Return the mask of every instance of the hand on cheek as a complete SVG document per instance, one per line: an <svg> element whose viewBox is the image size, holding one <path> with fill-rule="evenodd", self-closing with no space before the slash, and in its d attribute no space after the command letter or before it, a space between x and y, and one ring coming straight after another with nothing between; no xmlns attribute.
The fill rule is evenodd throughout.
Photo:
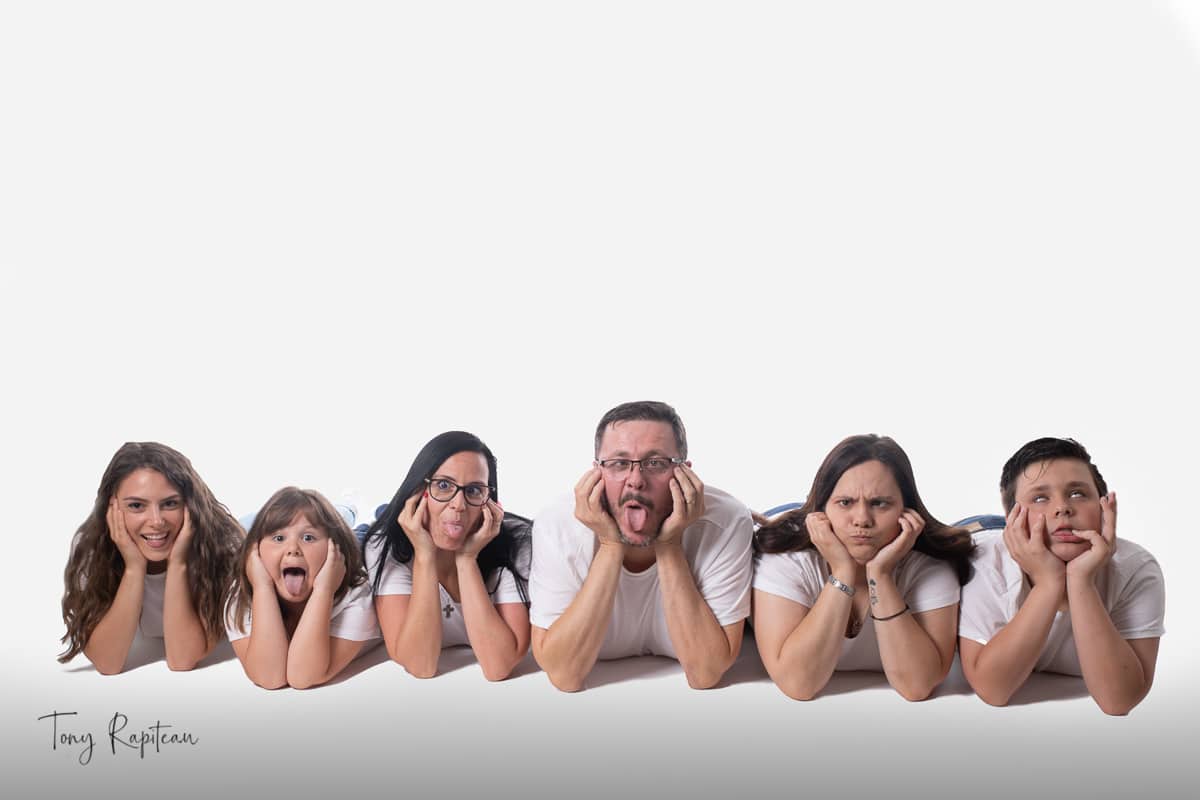
<svg viewBox="0 0 1200 800"><path fill-rule="evenodd" d="M433 555L436 551L436 547L429 532L431 516L429 510L430 500L426 493L414 495L408 499L397 519L398 523L412 545L415 554L425 556Z"/></svg>
<svg viewBox="0 0 1200 800"><path fill-rule="evenodd" d="M327 551L325 560L318 573L314 582L314 590L320 589L332 593L340 586L346 572L345 559L340 549L335 544L330 538L327 543Z"/></svg>
<svg viewBox="0 0 1200 800"><path fill-rule="evenodd" d="M1109 561L1116 546L1116 500L1115 493L1111 492L1108 496L1101 498L1101 531L1085 530L1077 530L1075 534L1089 543L1089 549L1070 561L1066 567L1067 577L1074 579L1092 580L1095 576Z"/></svg>

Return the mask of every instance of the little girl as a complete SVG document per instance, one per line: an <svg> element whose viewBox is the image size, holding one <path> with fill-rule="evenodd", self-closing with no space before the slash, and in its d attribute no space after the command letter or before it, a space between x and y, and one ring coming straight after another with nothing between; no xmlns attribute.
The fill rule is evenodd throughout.
<svg viewBox="0 0 1200 800"><path fill-rule="evenodd" d="M276 492L257 515L245 539L242 551L244 571L230 589L226 626L229 639L249 679L263 688L307 688L325 683L341 672L361 650L365 642L379 636L371 595L356 540L342 516L317 492L287 487Z"/></svg>
<svg viewBox="0 0 1200 800"><path fill-rule="evenodd" d="M136 635L163 639L167 664L171 670L190 670L215 646L222 632L222 599L233 574L243 534L235 519L215 498L184 455L160 443L126 443L115 453L103 474L92 512L75 535L65 574L65 590L62 605L68 648L58 659L64 663L82 651L101 674L121 673Z"/></svg>

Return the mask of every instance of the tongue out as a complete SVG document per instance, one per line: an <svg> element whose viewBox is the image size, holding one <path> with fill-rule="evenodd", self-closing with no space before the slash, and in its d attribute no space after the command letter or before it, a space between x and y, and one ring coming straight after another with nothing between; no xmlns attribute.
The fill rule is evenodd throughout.
<svg viewBox="0 0 1200 800"><path fill-rule="evenodd" d="M624 511L624 516L626 527L630 531L636 533L640 533L645 526L647 515L647 511L645 507L637 506L625 506Z"/></svg>
<svg viewBox="0 0 1200 800"><path fill-rule="evenodd" d="M302 592L305 575L303 571L298 569L289 569L284 572L283 577L284 583L288 593L294 596L298 596Z"/></svg>

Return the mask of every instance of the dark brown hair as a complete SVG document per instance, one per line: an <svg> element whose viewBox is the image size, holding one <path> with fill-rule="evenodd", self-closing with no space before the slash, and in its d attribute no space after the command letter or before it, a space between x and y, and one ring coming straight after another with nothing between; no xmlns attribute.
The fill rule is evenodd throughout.
<svg viewBox="0 0 1200 800"><path fill-rule="evenodd" d="M230 590L228 600L229 616L239 631L244 632L245 617L252 607L253 590L245 569L246 560L262 539L291 524L298 514L303 514L314 527L322 529L344 556L346 569L345 574L334 595L334 603L340 601L350 589L364 583L367 579L357 540L344 519L323 495L315 491L289 486L278 490L266 503L256 516L245 538L240 555L241 568Z"/></svg>
<svg viewBox="0 0 1200 800"><path fill-rule="evenodd" d="M168 446L154 442L125 443L114 455L102 476L92 511L76 533L64 575L63 616L67 631L61 640L69 645L58 660L65 663L83 650L96 626L111 607L125 569L125 564L108 531L107 511L120 483L134 471L145 468L158 472L180 492L186 505L193 532L188 559L188 582L191 599L207 637L212 640L224 633L222 600L233 574L236 556L243 537L242 529L223 504L219 503L185 456Z"/></svg>
<svg viewBox="0 0 1200 800"><path fill-rule="evenodd" d="M605 413L598 424L595 432L594 445L595 457L598 458L602 441L607 428L613 424L626 421L652 421L663 422L671 426L680 458L687 459L687 447L686 432L682 421L675 409L668 404L658 401L635 401L619 405Z"/></svg>
<svg viewBox="0 0 1200 800"><path fill-rule="evenodd" d="M1100 495L1108 495L1107 486L1097 467L1093 464L1089 453L1081 444L1070 438L1043 437L1027 443L1009 458L1002 469L1000 484L1002 504L1006 514L1012 509L1015 503L1015 494L1018 477L1026 472L1027 468L1040 462L1066 458L1079 460L1087 465Z"/></svg>
<svg viewBox="0 0 1200 800"><path fill-rule="evenodd" d="M901 490L904 506L917 512L924 519L925 524L912 549L949 563L954 569L961 584L965 584L970 575L970 556L975 548L966 529L951 527L939 521L929 512L918 494L911 464L906 454L893 439L872 434L849 436L840 442L826 457L817 472L807 498L802 507L770 520L760 520L761 526L755 534L754 545L757 552L778 553L814 548L804 522L809 513L824 510L838 481L846 471L865 462L878 461L889 469Z"/></svg>

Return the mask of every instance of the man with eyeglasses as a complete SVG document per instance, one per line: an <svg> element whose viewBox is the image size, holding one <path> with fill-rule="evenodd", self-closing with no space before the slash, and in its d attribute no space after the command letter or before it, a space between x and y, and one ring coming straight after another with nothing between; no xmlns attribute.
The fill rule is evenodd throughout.
<svg viewBox="0 0 1200 800"><path fill-rule="evenodd" d="M663 402L646 401L622 404L606 413L595 430L595 464L576 484L574 497L553 505L534 520L530 591L533 653L556 688L578 692L597 660L639 655L663 655L678 659L692 688L709 688L717 684L738 655L750 606L753 528L749 510L730 495L703 484L691 469L683 424L675 410Z"/></svg>

